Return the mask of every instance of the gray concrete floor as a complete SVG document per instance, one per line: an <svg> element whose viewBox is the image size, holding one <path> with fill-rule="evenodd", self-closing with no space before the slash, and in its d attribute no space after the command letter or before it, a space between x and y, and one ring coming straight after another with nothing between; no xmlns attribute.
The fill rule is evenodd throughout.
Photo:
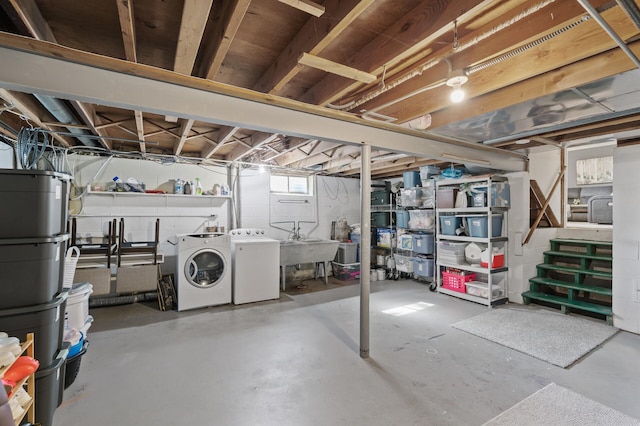
<svg viewBox="0 0 640 426"><path fill-rule="evenodd" d="M65 391L63 405L56 410L54 425L312 425L480 425L552 382L640 419L639 388L640 378L640 336L621 331L571 368L563 369L450 327L453 323L485 312L487 307L428 291L425 285L411 280L372 282L371 311L371 357L363 361L359 356L359 287L355 285L293 296L283 295L280 300L240 306L225 306L182 313L160 312L154 304L139 304L91 310L96 322L89 331L90 347L82 360L80 373L74 384ZM382 311L420 302L432 305L403 316L392 316Z"/></svg>

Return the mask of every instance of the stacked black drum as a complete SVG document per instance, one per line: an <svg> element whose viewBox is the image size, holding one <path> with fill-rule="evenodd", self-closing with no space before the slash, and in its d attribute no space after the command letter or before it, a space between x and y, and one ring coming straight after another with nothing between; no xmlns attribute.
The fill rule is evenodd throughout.
<svg viewBox="0 0 640 426"><path fill-rule="evenodd" d="M35 393L36 422L46 426L53 424L53 415L63 398L64 370L68 347L63 345L63 336L67 291L63 289L65 254L69 238L67 231L70 176L55 172L32 170L0 170L0 330L25 341L27 333L34 333L35 357L41 365L35 375Z"/></svg>

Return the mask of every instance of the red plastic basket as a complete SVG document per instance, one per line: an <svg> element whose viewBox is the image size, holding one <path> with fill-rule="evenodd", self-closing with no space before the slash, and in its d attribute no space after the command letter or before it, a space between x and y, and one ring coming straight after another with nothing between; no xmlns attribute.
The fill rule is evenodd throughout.
<svg viewBox="0 0 640 426"><path fill-rule="evenodd" d="M442 287L446 288L453 291L464 293L466 293L466 282L472 281L476 279L476 274L474 273L467 275L461 275L442 271Z"/></svg>

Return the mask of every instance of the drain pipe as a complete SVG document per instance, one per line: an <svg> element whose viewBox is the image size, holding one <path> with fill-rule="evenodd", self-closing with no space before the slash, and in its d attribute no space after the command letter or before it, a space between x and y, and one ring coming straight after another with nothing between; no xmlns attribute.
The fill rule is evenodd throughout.
<svg viewBox="0 0 640 426"><path fill-rule="evenodd" d="M637 68L640 68L640 61L637 57L626 44L617 34L613 29L602 17L589 3L587 0L577 0L577 1L602 28L630 58L633 61Z"/></svg>
<svg viewBox="0 0 640 426"><path fill-rule="evenodd" d="M43 106L59 121L64 124L75 124L75 119L69 112L66 106L59 100L49 96L44 95L34 94L34 95ZM85 146L98 147L100 145L91 139L87 138L84 131L75 127L67 127L68 131L74 134L77 139Z"/></svg>

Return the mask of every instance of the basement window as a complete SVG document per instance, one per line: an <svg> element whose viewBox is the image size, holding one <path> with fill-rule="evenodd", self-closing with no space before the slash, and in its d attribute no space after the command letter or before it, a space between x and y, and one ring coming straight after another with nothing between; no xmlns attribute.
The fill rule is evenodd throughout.
<svg viewBox="0 0 640 426"><path fill-rule="evenodd" d="M312 195L312 176L288 175L271 174L270 179L270 191L273 193L305 195Z"/></svg>

